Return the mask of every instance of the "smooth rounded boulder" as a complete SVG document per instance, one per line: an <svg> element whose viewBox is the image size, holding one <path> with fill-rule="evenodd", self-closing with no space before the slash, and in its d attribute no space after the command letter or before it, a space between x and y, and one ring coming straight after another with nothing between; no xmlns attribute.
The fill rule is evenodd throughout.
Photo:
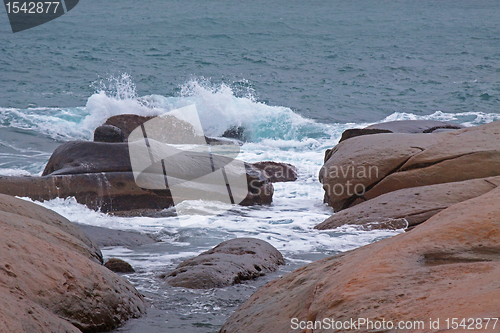
<svg viewBox="0 0 500 333"><path fill-rule="evenodd" d="M125 136L121 129L115 126L109 125L102 125L98 127L97 127L94 132L94 141L97 142L124 142L125 140Z"/></svg>
<svg viewBox="0 0 500 333"><path fill-rule="evenodd" d="M239 283L245 280L254 279L276 270L278 266L284 264L284 260L280 252L267 242L258 239L248 238L238 238L223 242L210 250L205 252L194 258L185 261L178 265L176 269L167 275L162 276L171 286L188 288L193 289L202 289L219 288Z"/></svg>
<svg viewBox="0 0 500 333"><path fill-rule="evenodd" d="M331 150L320 172L319 177L325 191L325 200L336 212L362 202L399 189L491 177L500 175L500 121L488 124L445 132L425 134L409 134L389 133L355 137L340 143Z"/></svg>

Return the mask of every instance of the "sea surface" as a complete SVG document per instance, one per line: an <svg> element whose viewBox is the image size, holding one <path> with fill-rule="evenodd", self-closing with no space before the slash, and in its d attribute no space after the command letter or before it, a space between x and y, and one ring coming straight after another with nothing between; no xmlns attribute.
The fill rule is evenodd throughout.
<svg viewBox="0 0 500 333"><path fill-rule="evenodd" d="M333 213L322 201L323 192L317 176L323 161L324 151L337 143L343 130L383 121L410 119L442 120L472 126L500 119L500 1L356 1L192 1L82 0L71 12L49 23L15 34L11 32L6 13L0 8L0 175L39 175L54 149L68 140L92 140L93 130L111 116L128 113L156 115L191 104L196 105L206 135L219 136L230 128L243 127L246 141L238 158L250 162L269 160L291 163L300 170L297 182L276 184L273 205L231 208L212 202L189 203L202 212L220 213L208 218L192 217L197 222L183 227L176 218L116 217L92 211L68 198L39 203L74 221L92 225L150 233L163 241L157 244L130 249L117 247L103 249L104 257L121 257L135 266L137 273L125 275L148 299L151 305L147 316L129 322L116 332L216 332L229 315L262 284L314 260L352 249L403 231L361 231L349 228L332 231L317 231L312 228ZM157 276L172 269L182 260L196 255L221 242L236 237L255 237L268 241L282 252L288 262L279 271L261 279L218 290L197 291L167 287Z"/></svg>

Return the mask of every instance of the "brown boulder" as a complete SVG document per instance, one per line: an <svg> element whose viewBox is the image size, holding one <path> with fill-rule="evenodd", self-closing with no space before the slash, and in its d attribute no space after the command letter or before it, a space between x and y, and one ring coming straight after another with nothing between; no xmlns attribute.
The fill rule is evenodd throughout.
<svg viewBox="0 0 500 333"><path fill-rule="evenodd" d="M442 133L420 134L377 134L353 138L339 144L333 149L330 157L323 166L319 176L325 190L325 200L337 211L361 202L395 190L406 188L489 177L500 175L500 121L484 125Z"/></svg>
<svg viewBox="0 0 500 333"><path fill-rule="evenodd" d="M282 163L270 161L262 161L260 162L252 163L252 166L264 171L268 175L271 182L282 182L295 181L297 178L297 168L290 164L286 163Z"/></svg>
<svg viewBox="0 0 500 333"><path fill-rule="evenodd" d="M422 322L420 328L413 327L409 332L433 332L456 331L447 329L446 322L447 318L497 318L500 307L500 290L497 285L500 272L500 205L498 200L500 189L494 189L481 196L453 205L434 216L411 231L335 256L315 262L271 282L254 293L228 320L221 329L220 333L257 332L345 332L345 329L328 329L324 327L311 330L301 329L293 325L292 318L297 318L296 324L303 320L303 327L309 322L333 319L341 322L366 318L372 321L391 321L395 327L384 332L400 332L397 326L400 321ZM492 321L485 330L486 319L481 321L483 332L494 332ZM373 332L366 326L356 327L356 332ZM439 320L439 327L433 328L429 326L430 317L434 321Z"/></svg>
<svg viewBox="0 0 500 333"><path fill-rule="evenodd" d="M500 185L500 176L491 178L475 179L465 181L432 185L403 189L384 194L371 200L366 201L336 213L314 228L320 230L333 229L345 225L356 225L368 230L373 229L392 229L411 228L423 222L451 205L479 196L495 188Z"/></svg>
<svg viewBox="0 0 500 333"><path fill-rule="evenodd" d="M150 116L143 116L131 114L125 114L113 116L107 119L104 125L109 125L114 126L120 129L123 132L126 142L131 132L139 126L148 121L154 118Z"/></svg>
<svg viewBox="0 0 500 333"><path fill-rule="evenodd" d="M7 332L89 332L109 330L119 325L129 318L137 317L144 313L146 308L142 297L131 284L96 262L95 250L86 245L88 239L73 231L77 228L64 218L38 205L22 200L0 195L1 206L0 211L0 298L3 304L9 304L8 309L0 312L0 327Z"/></svg>
<svg viewBox="0 0 500 333"><path fill-rule="evenodd" d="M276 270L278 266L284 264L284 260L280 252L267 242L258 239L248 238L238 238L223 242L210 250L203 253L196 257L183 262L172 272L168 276L164 275L163 276L169 284L175 287L182 287L194 289L201 289L218 288L240 283L245 280L254 279Z"/></svg>
<svg viewBox="0 0 500 333"><path fill-rule="evenodd" d="M355 137L340 143L334 147L329 158L322 167L319 173L319 179L323 186L326 195L325 200L337 211L349 207L355 199L359 197L384 178L394 172L410 158L415 155L443 140L451 134L445 133L438 134L378 134Z"/></svg>
<svg viewBox="0 0 500 333"><path fill-rule="evenodd" d="M131 273L135 272L135 271L131 265L125 261L121 259L115 258L111 258L103 265L107 268L114 272L119 273Z"/></svg>
<svg viewBox="0 0 500 333"><path fill-rule="evenodd" d="M65 143L56 149L50 158L41 177L20 177L0 176L0 193L16 196L28 197L34 200L42 201L57 198L75 197L78 202L87 205L89 208L106 212L134 212L140 215L146 210L160 210L174 205L169 189L159 190L138 187L133 175L129 152L129 147L127 143L116 143L76 141ZM174 159L169 159L166 164L172 163L170 170L175 170L175 174L170 176L182 179L190 179L194 175L201 175L209 164L224 165L230 162L230 158L214 154L210 157L206 154L193 152ZM245 168L248 186L248 194L240 205L270 204L272 202L273 188L265 172L245 162ZM227 186L211 186L207 184L203 189L216 194L222 191L227 196ZM225 166L228 174L233 170L231 166ZM143 176L147 179L153 175L145 172ZM225 151L225 147L220 147L217 151ZM193 191L201 190L194 187Z"/></svg>

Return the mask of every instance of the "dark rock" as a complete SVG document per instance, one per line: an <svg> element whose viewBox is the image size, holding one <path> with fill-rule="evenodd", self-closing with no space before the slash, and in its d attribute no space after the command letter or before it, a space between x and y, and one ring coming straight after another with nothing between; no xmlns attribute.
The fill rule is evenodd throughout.
<svg viewBox="0 0 500 333"><path fill-rule="evenodd" d="M165 191L159 193L152 190L145 190L136 185L132 172L108 172L104 173L90 173L48 176L40 177L20 177L0 176L0 193L16 196L27 197L39 201L51 200L57 198L75 197L76 201L92 209L104 212L118 212L125 211L132 212L136 210L149 209L161 210L168 207L173 206L173 201L169 193Z"/></svg>
<svg viewBox="0 0 500 333"><path fill-rule="evenodd" d="M244 128L241 126L237 126L239 127L233 127L225 131L222 135L222 137L236 139L241 141L245 141Z"/></svg>
<svg viewBox="0 0 500 333"><path fill-rule="evenodd" d="M142 188L138 186L132 172L129 154L129 148L127 143L113 143L76 141L66 143L57 148L47 164L42 177L18 177L0 176L0 193L26 197L41 201L74 196L78 202L84 204L93 209L109 212L135 211L140 214L144 210L161 210L174 205L169 189L157 190L147 184L141 183ZM184 154L178 154L176 159L168 159L165 163L173 172L170 176L181 179L190 179L200 177L206 169L212 163L219 168L224 166L226 171L235 173L240 172L237 167L227 166L233 159L220 155L211 155L194 152L188 152ZM248 194L240 205L268 204L272 202L273 187L264 171L245 163ZM227 197L228 192L226 186L211 186L207 185L203 189L210 197L223 195ZM157 171L146 171L141 174L142 179L158 179L153 177ZM226 148L220 147L221 151Z"/></svg>
<svg viewBox="0 0 500 333"><path fill-rule="evenodd" d="M436 131L445 129L447 130L460 129L464 128L463 126L446 122L427 120L403 120L401 121L393 121L376 124L360 129L349 129L343 132L342 136L339 142L342 142L350 138L365 135L384 133L432 133Z"/></svg>
<svg viewBox="0 0 500 333"><path fill-rule="evenodd" d="M128 144L124 143L92 142L88 141L70 141L58 147L51 156L41 176L54 175L62 175L92 173L113 172L132 172Z"/></svg>
<svg viewBox="0 0 500 333"><path fill-rule="evenodd" d="M135 271L131 265L125 261L121 259L115 258L111 258L103 265L107 268L116 273L134 273Z"/></svg>
<svg viewBox="0 0 500 333"><path fill-rule="evenodd" d="M297 178L297 168L291 164L285 163L281 163L270 161L264 161L251 164L261 170L265 171L269 178L271 182L282 182L295 181Z"/></svg>
<svg viewBox="0 0 500 333"><path fill-rule="evenodd" d="M265 274L276 270L278 266L284 264L284 260L280 252L267 242L258 239L248 238L238 238L232 240L226 241L192 259L187 260L182 263L171 273L167 276L163 276L169 284L175 287L182 287L194 289L201 289L218 288L234 284L240 283L245 280L254 279Z"/></svg>
<svg viewBox="0 0 500 333"><path fill-rule="evenodd" d="M132 231L117 230L94 226L82 224L77 224L80 229L96 244L100 247L116 246L131 247L136 247L148 244L156 243L156 240L147 235Z"/></svg>
<svg viewBox="0 0 500 333"><path fill-rule="evenodd" d="M110 125L115 127L121 130L124 136L124 140L126 143L131 132L139 126L148 121L154 118L150 116L142 116L131 114L122 114L124 115L119 115L108 118L104 125ZM240 134L244 133L242 129L238 130L232 131L227 131L223 134L223 138L214 138L205 136L206 142L211 145L221 145L226 144L243 146L242 138L243 138Z"/></svg>
<svg viewBox="0 0 500 333"><path fill-rule="evenodd" d="M392 131L390 130L385 129L367 128L363 128L361 129L348 129L343 132L341 138L339 142L342 142L350 138L365 135L375 134L384 133L392 133Z"/></svg>
<svg viewBox="0 0 500 333"><path fill-rule="evenodd" d="M120 142L124 142L125 138L124 134L121 129L115 126L111 125L102 125L98 127L97 127L94 132L94 141L97 142L116 142L114 143Z"/></svg>

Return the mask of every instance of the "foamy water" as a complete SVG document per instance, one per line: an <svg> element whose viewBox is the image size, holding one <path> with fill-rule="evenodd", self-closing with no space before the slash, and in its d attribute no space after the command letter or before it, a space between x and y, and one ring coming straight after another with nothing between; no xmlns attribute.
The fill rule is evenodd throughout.
<svg viewBox="0 0 500 333"><path fill-rule="evenodd" d="M344 129L368 126L368 123L324 124L303 117L284 106L271 106L255 101L251 95L237 97L229 87L224 85L215 86L203 81L187 81L176 98L157 95L137 96L129 76L123 75L90 97L85 106L67 109L53 108L40 108L23 110L0 108L0 126L14 132L23 130L24 135L37 137L38 146L33 148L31 140L15 142L0 138L1 154L11 160L0 171L0 175L39 175L53 149L66 140L91 140L94 129L111 116L130 113L152 116L191 104L196 104L204 132L211 136L219 136L228 129L242 127L247 140L241 148L240 159L249 162L268 160L293 164L299 169L298 181L274 184L275 191L272 205L245 207L214 202L195 201L182 203L187 208L201 212L189 217L189 225L181 224L178 217L118 217L91 210L77 203L74 198L56 199L38 204L53 210L74 222L116 229L137 231L153 235L163 242L138 248L109 247L102 250L105 258L118 257L130 262L138 272L127 276L137 288L147 294L153 304L165 308L170 301L169 318L187 317L218 323L261 284L270 279L319 258L356 248L402 232L402 230L383 230L361 231L353 227L318 232L314 227L332 214L332 209L323 203L323 191L317 175L323 163L324 151L337 143ZM259 282L250 282L243 286L226 288L221 291L189 291L166 287L156 275L174 268L181 260L195 256L223 241L237 237L253 237L267 241L283 253L288 263L280 271ZM471 126L500 119L500 115L477 112L467 112L452 114L437 111L429 116L419 116L409 113L394 113L381 121L416 119L444 120ZM224 298L229 296L237 298L229 306ZM206 319L218 314L217 319ZM126 332L135 331L130 327Z"/></svg>

